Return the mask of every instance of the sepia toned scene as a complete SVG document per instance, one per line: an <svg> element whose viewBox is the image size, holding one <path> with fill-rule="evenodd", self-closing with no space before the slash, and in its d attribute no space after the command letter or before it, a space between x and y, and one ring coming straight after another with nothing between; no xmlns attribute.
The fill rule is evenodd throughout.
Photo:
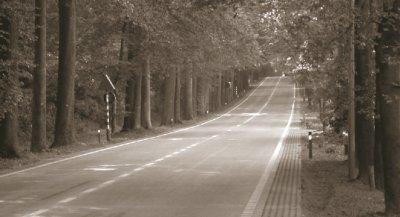
<svg viewBox="0 0 400 217"><path fill-rule="evenodd" d="M400 217L400 0L70 0L0 0L0 217Z"/></svg>

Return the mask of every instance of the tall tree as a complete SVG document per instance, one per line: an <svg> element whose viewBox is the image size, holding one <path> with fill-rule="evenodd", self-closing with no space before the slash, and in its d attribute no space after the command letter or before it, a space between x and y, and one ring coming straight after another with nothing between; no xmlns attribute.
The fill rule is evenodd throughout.
<svg viewBox="0 0 400 217"><path fill-rule="evenodd" d="M181 72L179 67L177 67L176 76L175 94L175 106L174 117L175 123L182 123L181 116Z"/></svg>
<svg viewBox="0 0 400 217"><path fill-rule="evenodd" d="M222 76L220 71L217 75L217 85L216 83L217 88L215 89L217 89L216 100L216 108L217 110L221 108L222 104L222 88L223 90L222 81Z"/></svg>
<svg viewBox="0 0 400 217"><path fill-rule="evenodd" d="M0 82L3 83L1 88L4 92L0 104L4 105L0 113L0 156L5 157L19 157L18 148L18 138L17 134L19 129L18 124L18 110L17 101L13 100L16 97L12 95L17 92L18 82L16 63L16 55L18 35L16 17L15 12L6 7L0 7L0 60L3 61L4 65L0 65ZM12 1L4 1L3 4L8 4Z"/></svg>
<svg viewBox="0 0 400 217"><path fill-rule="evenodd" d="M166 125L175 123L174 122L174 109L175 97L176 77L176 72L172 70L172 71L168 72L168 73L165 78L164 89L163 109L162 114L161 125Z"/></svg>
<svg viewBox="0 0 400 217"><path fill-rule="evenodd" d="M381 37L378 41L379 50L377 48L379 59L376 65L379 67L380 79L379 88L382 94L379 96L380 102L381 134L384 177L385 199L386 212L388 216L396 216L400 215L400 137L400 99L399 95L400 91L400 15L400 0L389 0L384 2L383 11L384 16L380 24L379 29Z"/></svg>
<svg viewBox="0 0 400 217"><path fill-rule="evenodd" d="M142 112L142 76L143 78L141 69L135 76L135 87L134 114L134 124L133 128L136 130L141 128L142 116L141 118Z"/></svg>
<svg viewBox="0 0 400 217"><path fill-rule="evenodd" d="M187 120L192 120L193 118L193 84L192 69L193 71L192 63L190 62L188 62L187 67L185 71L185 89L184 108L184 118Z"/></svg>
<svg viewBox="0 0 400 217"><path fill-rule="evenodd" d="M135 117L134 114L135 90L135 82L133 78L129 78L126 82L125 95L125 113L127 113L125 117L124 116L124 121L122 129L122 131L129 131L133 129Z"/></svg>
<svg viewBox="0 0 400 217"><path fill-rule="evenodd" d="M151 112L151 83L150 85L151 80L150 59L150 58L149 54L145 54L144 60L143 63L144 64L143 71L142 92L142 124L145 129L151 129L152 127Z"/></svg>
<svg viewBox="0 0 400 217"><path fill-rule="evenodd" d="M60 30L59 39L59 70L58 77L57 100L57 108L55 130L55 138L52 147L63 146L71 144L75 141L74 117L75 95L74 97L75 77L76 51L76 0L59 0L59 26Z"/></svg>
<svg viewBox="0 0 400 217"><path fill-rule="evenodd" d="M373 43L372 45L373 35L373 31L371 22L370 7L370 0L356 0L355 3L356 15L355 38L355 64L356 104L356 126L355 137L357 154L359 161L359 178L365 181L370 181L370 186L375 189L374 166L374 122L373 118L374 108L374 86L372 57Z"/></svg>
<svg viewBox="0 0 400 217"><path fill-rule="evenodd" d="M33 85L33 106L32 113L32 132L31 151L36 152L40 152L47 148L46 141L46 10L47 4L46 0L35 0L35 34L36 38L35 47L35 65Z"/></svg>

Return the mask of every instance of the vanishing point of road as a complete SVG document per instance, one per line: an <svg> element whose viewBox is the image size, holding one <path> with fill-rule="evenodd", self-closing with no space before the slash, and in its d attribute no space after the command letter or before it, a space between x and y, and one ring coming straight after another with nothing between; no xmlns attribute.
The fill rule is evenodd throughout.
<svg viewBox="0 0 400 217"><path fill-rule="evenodd" d="M37 166L14 172L0 175L0 216L9 217L62 217L66 216L81 217L207 217L300 216L299 202L300 168L299 154L300 146L300 136L295 133L299 119L295 97L296 90L290 78L271 77L265 79L244 99L236 104L231 110L213 119L194 126L154 137L122 143L100 149L90 151L51 161Z"/></svg>

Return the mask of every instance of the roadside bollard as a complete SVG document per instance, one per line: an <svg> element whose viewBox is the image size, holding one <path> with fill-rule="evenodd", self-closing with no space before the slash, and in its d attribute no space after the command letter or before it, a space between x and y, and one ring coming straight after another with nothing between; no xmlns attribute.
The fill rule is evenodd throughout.
<svg viewBox="0 0 400 217"><path fill-rule="evenodd" d="M348 143L346 143L348 142L344 143L344 155L347 156L348 156ZM348 138L348 134L345 130L342 134L345 136L347 142Z"/></svg>
<svg viewBox="0 0 400 217"><path fill-rule="evenodd" d="M312 131L308 132L308 143L309 155L309 159L312 159L313 154L312 151L312 132L310 132Z"/></svg>
<svg viewBox="0 0 400 217"><path fill-rule="evenodd" d="M99 128L98 133L98 141L100 145L101 143L101 131Z"/></svg>

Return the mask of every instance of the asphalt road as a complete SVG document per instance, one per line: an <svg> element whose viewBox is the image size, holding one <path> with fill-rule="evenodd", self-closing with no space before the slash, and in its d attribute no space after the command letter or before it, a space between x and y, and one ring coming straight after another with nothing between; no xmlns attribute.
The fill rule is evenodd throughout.
<svg viewBox="0 0 400 217"><path fill-rule="evenodd" d="M243 101L226 114L196 126L151 138L119 144L115 146L88 152L12 173L0 175L0 216L10 217L17 216L65 216L82 217L86 216L141 217L203 217L252 216L262 204L266 185L272 177L272 166L280 159L277 153L289 129L293 115L294 101L294 87L289 78L272 77L265 80Z"/></svg>

